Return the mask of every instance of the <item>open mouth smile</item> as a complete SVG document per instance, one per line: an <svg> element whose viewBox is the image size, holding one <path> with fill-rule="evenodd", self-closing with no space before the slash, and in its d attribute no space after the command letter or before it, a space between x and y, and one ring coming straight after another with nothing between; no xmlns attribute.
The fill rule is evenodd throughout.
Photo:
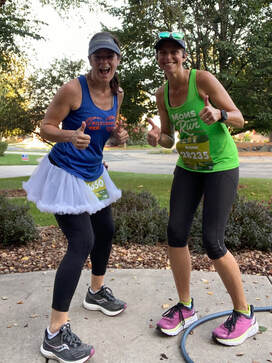
<svg viewBox="0 0 272 363"><path fill-rule="evenodd" d="M99 71L101 74L106 75L110 72L110 67L103 67L105 68L100 68Z"/></svg>

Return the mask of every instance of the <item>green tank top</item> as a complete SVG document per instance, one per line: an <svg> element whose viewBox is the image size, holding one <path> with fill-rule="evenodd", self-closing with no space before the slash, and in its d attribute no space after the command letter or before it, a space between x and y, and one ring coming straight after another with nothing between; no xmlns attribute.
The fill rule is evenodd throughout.
<svg viewBox="0 0 272 363"><path fill-rule="evenodd" d="M237 148L229 132L227 127L224 123L216 122L210 126L204 123L199 116L199 112L204 108L204 100L199 96L196 83L196 69L190 71L189 86L187 98L183 105L176 107L169 106L169 86L167 81L164 88L164 100L170 121L174 126L175 130L179 132L179 140L175 146L180 156L177 162L177 165L187 170L201 172L213 172L227 170L235 168L239 166L239 160Z"/></svg>

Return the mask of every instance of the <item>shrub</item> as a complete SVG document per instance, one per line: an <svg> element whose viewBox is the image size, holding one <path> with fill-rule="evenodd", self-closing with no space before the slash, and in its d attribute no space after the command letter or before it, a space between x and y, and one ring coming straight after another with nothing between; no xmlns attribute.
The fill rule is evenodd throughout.
<svg viewBox="0 0 272 363"><path fill-rule="evenodd" d="M252 250L257 249L267 251L272 251L272 211L270 207L256 201L248 201L243 197L237 196L232 208L225 233L225 245L231 250L251 249ZM193 250L199 251L203 252L202 245L202 204L196 214L191 231L191 238L189 243Z"/></svg>
<svg viewBox="0 0 272 363"><path fill-rule="evenodd" d="M142 244L154 244L158 242L166 242L167 238L167 233L168 213L166 208L160 208L159 204L155 197L150 193L146 191L138 193L130 191L123 191L122 198L112 206L115 225L115 229L114 242L122 245L130 242Z"/></svg>
<svg viewBox="0 0 272 363"><path fill-rule="evenodd" d="M4 156L5 151L7 150L8 144L7 142L0 142L0 156Z"/></svg>
<svg viewBox="0 0 272 363"><path fill-rule="evenodd" d="M132 128L128 128L129 138L127 141L127 145L140 145L142 146L147 144L147 130L143 127L136 127Z"/></svg>
<svg viewBox="0 0 272 363"><path fill-rule="evenodd" d="M26 244L27 242L37 238L38 234L32 217L28 213L29 207L25 205L21 206L16 205L9 202L7 198L0 196L0 244L7 245L15 244L19 245L22 244Z"/></svg>

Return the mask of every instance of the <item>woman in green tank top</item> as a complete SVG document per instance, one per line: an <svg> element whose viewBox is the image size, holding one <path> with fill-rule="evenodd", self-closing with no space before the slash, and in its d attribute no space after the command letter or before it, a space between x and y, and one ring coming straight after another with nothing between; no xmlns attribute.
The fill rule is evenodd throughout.
<svg viewBox="0 0 272 363"><path fill-rule="evenodd" d="M167 311L157 325L162 332L168 335L176 335L191 324L197 319L190 291L190 280L191 262L188 241L192 220L201 199L203 198L203 244L210 259L228 291L233 302L233 311L228 320L213 331L212 336L217 342L227 345L237 345L258 332L258 325L255 319L253 306L247 303L243 289L239 267L233 256L227 249L224 243L224 234L227 221L237 190L239 175L239 162L237 149L228 130L228 126L241 128L244 124L243 116L219 81L208 71L190 70L183 68L187 55L182 34L178 32L161 32L155 46L157 63L168 81L156 91L156 100L161 122L160 128L149 118L151 129L148 134L148 142L153 146L160 145L170 149L174 144L174 131L178 132L179 140L176 146L179 156L174 174L170 200L170 213L168 225L168 253L180 301Z"/></svg>

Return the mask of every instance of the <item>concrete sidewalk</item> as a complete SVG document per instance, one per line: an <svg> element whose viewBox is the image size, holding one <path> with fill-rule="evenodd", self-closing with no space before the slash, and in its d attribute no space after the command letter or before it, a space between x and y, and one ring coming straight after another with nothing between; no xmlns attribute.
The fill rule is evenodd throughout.
<svg viewBox="0 0 272 363"><path fill-rule="evenodd" d="M106 276L106 284L113 289L115 295L127 301L128 307L126 311L117 317L108 317L99 312L91 312L82 308L82 301L85 296L89 280L89 272L84 270L70 309L70 318L73 331L85 342L94 345L96 353L89 361L95 363L157 363L164 361L171 363L183 362L180 350L181 334L175 337L162 336L155 328L156 322L164 311L161 305L166 304L170 306L176 303L177 297L171 271L167 270L119 270L109 269ZM39 354L39 349L45 327L47 326L55 271L0 275L0 321L1 325L0 338L1 363L44 363L47 361ZM263 363L272 361L272 313L259 311L256 315L260 326L267 327L266 331L247 340L243 345L235 347L228 347L216 344L211 339L211 332L213 328L223 321L226 317L210 321L198 327L188 337L186 347L188 354L195 363L250 363L254 362ZM231 309L230 299L217 274L213 272L203 272L193 271L191 288L199 318L206 315ZM260 307L272 305L272 285L266 277L249 275L243 275L244 286L249 303Z"/></svg>

